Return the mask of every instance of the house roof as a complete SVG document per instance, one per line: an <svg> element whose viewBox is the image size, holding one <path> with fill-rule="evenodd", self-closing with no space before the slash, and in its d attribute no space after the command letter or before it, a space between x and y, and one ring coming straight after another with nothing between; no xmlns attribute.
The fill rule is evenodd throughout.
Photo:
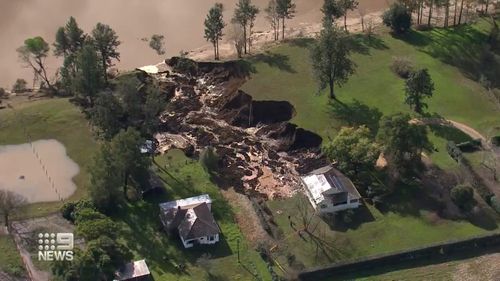
<svg viewBox="0 0 500 281"><path fill-rule="evenodd" d="M332 166L330 165L313 171L306 175L301 177L303 182L314 202L314 203L318 204L324 200L326 194L331 196L337 194L347 193L351 199L359 199L361 196L352 182L343 174Z"/></svg>
<svg viewBox="0 0 500 281"><path fill-rule="evenodd" d="M192 239L219 234L220 230L211 212L210 205L212 201L209 196L206 194L198 196L160 204L161 218L164 225L169 229L178 229L180 236L185 240Z"/></svg>
<svg viewBox="0 0 500 281"><path fill-rule="evenodd" d="M150 275L150 272L145 260L140 260L138 261L132 262L125 265L118 271L115 273L116 277L116 280L122 281L123 280L127 280L131 279L148 275Z"/></svg>
<svg viewBox="0 0 500 281"><path fill-rule="evenodd" d="M181 208L191 206L195 206L204 202L208 204L209 204L213 203L209 195L207 194L197 196L173 201L166 202L160 204L160 209L164 210L168 210L172 208L176 208L181 207Z"/></svg>
<svg viewBox="0 0 500 281"><path fill-rule="evenodd" d="M184 219L178 227L180 236L185 240L193 239L208 236L212 236L220 233L219 228L211 212L206 203L203 203L193 208L188 210L185 215Z"/></svg>

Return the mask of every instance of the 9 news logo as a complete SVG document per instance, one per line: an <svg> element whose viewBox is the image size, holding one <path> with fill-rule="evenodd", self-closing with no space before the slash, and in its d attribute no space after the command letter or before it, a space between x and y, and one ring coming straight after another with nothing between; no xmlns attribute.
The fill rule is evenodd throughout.
<svg viewBox="0 0 500 281"><path fill-rule="evenodd" d="M73 233L38 233L38 260L43 261L72 261L73 259L74 238Z"/></svg>

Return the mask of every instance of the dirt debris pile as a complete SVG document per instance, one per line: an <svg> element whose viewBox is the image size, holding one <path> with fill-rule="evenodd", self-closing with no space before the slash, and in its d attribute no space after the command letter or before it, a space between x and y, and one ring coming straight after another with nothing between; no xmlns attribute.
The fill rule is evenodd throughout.
<svg viewBox="0 0 500 281"><path fill-rule="evenodd" d="M233 187L241 192L263 196L267 198L288 197L294 194L300 187L299 175L326 164L327 160L320 153L321 138L313 133L300 128L288 122L295 114L294 106L285 101L256 101L248 94L240 90L252 71L252 66L245 62L237 61L220 63L196 62L183 58L175 57L165 61L165 65L161 67L162 71L147 74L148 78L142 77L145 82L156 79L164 93L170 99L167 107L160 117L161 123L161 130L155 137L159 143L159 151L163 153L174 148L182 149L188 156L196 157L202 149L210 146L215 148L220 158L219 183L223 188Z"/></svg>

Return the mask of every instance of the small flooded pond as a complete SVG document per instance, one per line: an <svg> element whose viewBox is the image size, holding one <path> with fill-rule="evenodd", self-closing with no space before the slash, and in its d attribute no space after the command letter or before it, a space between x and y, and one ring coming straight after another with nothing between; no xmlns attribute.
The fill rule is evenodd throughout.
<svg viewBox="0 0 500 281"><path fill-rule="evenodd" d="M56 140L39 140L30 144L8 145L0 146L0 189L4 189L12 191L22 195L31 203L56 201L61 198L64 199L72 195L77 187L71 179L79 173L79 166L73 160L68 157L64 145Z"/></svg>

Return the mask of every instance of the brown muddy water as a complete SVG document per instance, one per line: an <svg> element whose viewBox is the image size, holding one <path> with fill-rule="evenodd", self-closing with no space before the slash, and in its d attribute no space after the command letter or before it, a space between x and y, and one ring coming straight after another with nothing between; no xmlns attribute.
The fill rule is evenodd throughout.
<svg viewBox="0 0 500 281"><path fill-rule="evenodd" d="M21 77L32 81L32 71L23 68L17 57L16 48L23 44L24 39L35 36L42 36L51 44L54 40L55 33L58 27L64 25L69 16L74 16L80 25L86 32L90 32L92 28L98 21L109 25L116 31L122 43L119 50L121 54L121 62L116 65L121 69L129 69L157 62L162 59L140 38L149 37L153 34L163 34L166 39L167 55L176 55L182 50L190 50L206 44L203 35L203 22L208 9L216 2L222 2L225 6L225 20L229 21L237 0L0 0L0 87L10 88L17 77ZM287 24L292 27L302 23L317 23L321 18L320 10L323 0L296 0L297 6L297 16ZM359 0L361 6L368 12L380 10L387 6L387 0ZM256 23L256 31L270 29L261 13ZM52 74L61 63L52 57L47 60L49 70ZM252 0L262 10L266 7L268 0ZM358 15L355 11L352 16Z"/></svg>
<svg viewBox="0 0 500 281"><path fill-rule="evenodd" d="M67 156L65 146L56 140L38 140L31 144L9 145L0 146L0 189L4 189L12 191L22 195L30 202L43 202L56 201L60 198L65 199L72 195L77 187L71 179L79 173L79 166L71 159Z"/></svg>

